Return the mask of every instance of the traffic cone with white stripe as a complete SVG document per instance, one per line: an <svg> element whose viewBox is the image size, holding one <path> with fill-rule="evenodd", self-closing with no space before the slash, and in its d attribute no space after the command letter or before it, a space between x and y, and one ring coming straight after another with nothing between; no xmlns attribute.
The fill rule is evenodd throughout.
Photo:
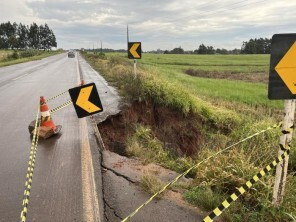
<svg viewBox="0 0 296 222"><path fill-rule="evenodd" d="M51 130L53 134L57 134L61 130L61 126L59 125L55 125L49 111L48 106L44 97L42 95L40 98L40 106L41 118L41 122L40 126L44 128L46 127L50 129Z"/></svg>
<svg viewBox="0 0 296 222"><path fill-rule="evenodd" d="M40 105L41 119L39 119L40 123L39 132L39 137L46 139L54 135L59 133L62 127L63 126L57 125L56 126L51 117L49 109L45 99L42 95L40 98ZM35 121L32 121L29 126L29 130L32 135L34 133L35 125Z"/></svg>
<svg viewBox="0 0 296 222"><path fill-rule="evenodd" d="M48 104L47 106L46 101L44 97L42 95L40 98L40 104L41 120L41 124L40 126L48 127L52 129L54 132L57 128L53 121L51 117L50 112L48 108Z"/></svg>

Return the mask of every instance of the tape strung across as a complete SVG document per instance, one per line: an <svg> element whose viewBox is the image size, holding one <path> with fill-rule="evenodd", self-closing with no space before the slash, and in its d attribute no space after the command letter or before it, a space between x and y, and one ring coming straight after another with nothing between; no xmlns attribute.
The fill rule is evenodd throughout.
<svg viewBox="0 0 296 222"><path fill-rule="evenodd" d="M279 163L288 156L290 151L290 147L288 145L288 148L286 148L285 152L277 158L270 164L267 166L257 174L250 180L245 183L245 185L244 185L239 188L227 199L223 201L221 205L220 205L211 212L208 216L203 219L203 222L212 222L214 218L215 218L222 214L222 212L230 206L232 202L235 202L238 198L239 196L243 194L249 189L261 178L271 171L271 169L275 168L277 165Z"/></svg>
<svg viewBox="0 0 296 222"><path fill-rule="evenodd" d="M209 160L226 151L233 147L246 141L257 136L270 130L278 128L282 126L282 122L278 123L280 124L276 124L264 130L262 130L254 134L247 137L236 143L231 145L211 156L203 160L190 168L183 173L178 176L173 180L166 185L159 191L152 196L144 203L128 216L124 219L123 218L122 222L126 222L127 221L140 211L143 207L150 203L154 198L163 192L170 186L177 182L180 178L186 175L192 170L196 168L202 164L203 163Z"/></svg>
<svg viewBox="0 0 296 222"><path fill-rule="evenodd" d="M72 101L68 101L63 104L51 110L50 111L51 115L52 114L62 109L67 107L68 106L72 104Z"/></svg>
<svg viewBox="0 0 296 222"><path fill-rule="evenodd" d="M53 100L69 92L67 91L69 90L65 91L61 93L46 100L46 102Z"/></svg>
<svg viewBox="0 0 296 222"><path fill-rule="evenodd" d="M45 101L47 102L53 100L69 92L68 91L67 89L66 91L65 91L50 98ZM79 86L80 86L80 85L79 84Z"/></svg>
<svg viewBox="0 0 296 222"><path fill-rule="evenodd" d="M40 111L38 106L38 110L36 118L35 127L32 140L30 151L30 154L28 166L26 177L25 188L23 200L22 204L23 208L23 209L20 216L21 222L25 222L26 220L28 208L29 201L32 182L35 165L36 156L39 137L39 130L40 126L39 115Z"/></svg>

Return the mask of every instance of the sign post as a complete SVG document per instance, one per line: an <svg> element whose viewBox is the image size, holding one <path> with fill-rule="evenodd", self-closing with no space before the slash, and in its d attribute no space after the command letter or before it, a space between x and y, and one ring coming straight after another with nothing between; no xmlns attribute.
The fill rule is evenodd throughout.
<svg viewBox="0 0 296 222"><path fill-rule="evenodd" d="M141 52L142 54L141 46L141 42L128 42L128 58L130 59L134 59L134 79L138 78L137 77L137 59L141 59Z"/></svg>
<svg viewBox="0 0 296 222"><path fill-rule="evenodd" d="M290 149L290 146L292 138L292 129L289 133L287 129L293 128L295 108L296 90L296 34L277 34L272 37L271 50L270 67L269 84L268 95L269 99L278 99L285 100L285 115L283 120L282 129L283 134L280 138L280 144L279 155L281 155L286 151L284 150ZM287 156L282 162L277 165L276 170L276 175L274 187L273 192L273 197L272 202L275 206L279 206L282 203L284 194L287 174L289 156Z"/></svg>

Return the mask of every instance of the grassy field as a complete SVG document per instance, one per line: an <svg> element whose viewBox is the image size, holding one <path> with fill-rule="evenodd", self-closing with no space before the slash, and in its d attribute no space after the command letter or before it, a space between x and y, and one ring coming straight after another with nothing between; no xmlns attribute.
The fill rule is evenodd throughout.
<svg viewBox="0 0 296 222"><path fill-rule="evenodd" d="M9 54L12 54L12 51L10 50L0 50L0 63L4 60L6 59Z"/></svg>
<svg viewBox="0 0 296 222"><path fill-rule="evenodd" d="M8 56L13 54L13 50L0 50L0 67L2 67L17 64L26 62L31 61L38 60L54 55L61 53L61 51L42 51L32 50L29 52L29 56L28 53L25 51L18 51L19 58L15 59L16 58L8 58ZM26 54L26 57L22 57L21 55L23 55Z"/></svg>
<svg viewBox="0 0 296 222"><path fill-rule="evenodd" d="M240 81L236 80L224 79L215 78L203 78L186 75L185 71L189 69L213 72L230 72L233 76L242 73L247 76L254 74L267 77L268 79L269 63L269 55L182 55L184 56L176 55L143 54L143 59L139 60L139 63L144 65L145 68L151 69L155 68L159 70L159 74L163 77L172 82L176 82L191 90L191 92L198 96L211 101L220 100L218 101L224 100L228 102L237 102L246 104L254 107L259 106L274 108L283 108L283 101L272 101L268 100L267 95L268 86L267 83Z"/></svg>
<svg viewBox="0 0 296 222"><path fill-rule="evenodd" d="M92 66L103 74L109 82L117 87L122 95L133 104L141 104L147 108L146 117L153 111L152 118L156 115L162 118L161 124L156 125L152 122L143 121L125 122L126 127L134 128L133 132L129 132L126 144L128 154L139 158L146 162L155 162L165 167L181 172L212 155L231 144L280 121L283 113L283 101L269 101L267 97L267 82L257 83L256 75L264 75L268 80L269 55L172 55L144 54L138 65L137 79L133 79L133 61L126 58L126 54L107 54L107 58L89 54L83 54ZM272 130L236 147L203 164L191 173L194 181L187 188L184 197L188 202L201 208L206 211L210 211L237 188L242 185L277 156L280 130ZM287 214L296 215L296 200L295 196L296 180L294 175L296 170L296 156L294 148L291 155L285 201L282 207L278 209L272 206L271 201L274 172L260 180L251 191L246 194L226 212L222 214L223 221L292 221ZM174 156L163 144L172 140L169 135L177 136L182 135L183 142L198 141L195 145L188 142L188 146L194 146L198 152L189 156ZM194 76L185 73L190 69ZM248 75L256 76L251 78L244 78ZM135 114L126 118L132 120ZM241 75L237 80L234 75Z"/></svg>

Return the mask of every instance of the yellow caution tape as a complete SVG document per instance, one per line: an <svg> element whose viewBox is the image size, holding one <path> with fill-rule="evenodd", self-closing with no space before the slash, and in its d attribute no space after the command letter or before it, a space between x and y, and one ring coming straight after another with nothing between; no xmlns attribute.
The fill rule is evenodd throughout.
<svg viewBox="0 0 296 222"><path fill-rule="evenodd" d="M30 195L34 170L37 151L38 142L39 138L39 134L40 122L38 116L39 118L39 108L38 106L38 111L37 113L35 125L32 142L31 144L29 161L28 166L26 177L25 188L23 200L22 204L23 208L23 209L20 216L21 222L25 222L26 220Z"/></svg>
<svg viewBox="0 0 296 222"><path fill-rule="evenodd" d="M292 133L294 129L294 125L293 124L290 128L280 131L284 134L288 134Z"/></svg>
<svg viewBox="0 0 296 222"><path fill-rule="evenodd" d="M66 91L65 91L50 98L45 101L47 102L53 100L69 92L68 91L67 89ZM79 84L79 86L80 86L80 85Z"/></svg>
<svg viewBox="0 0 296 222"><path fill-rule="evenodd" d="M65 91L48 99L45 101L47 102L55 99L69 92L67 91L69 90Z"/></svg>
<svg viewBox="0 0 296 222"><path fill-rule="evenodd" d="M257 136L270 130L278 128L282 126L282 122L278 123L280 124L276 124L264 130L262 130L240 141L225 148L226 149L221 150L215 154L212 155L204 160L203 160L190 168L183 173L178 176L173 180L166 185L159 191L152 196L144 203L139 207L132 213L124 219L123 218L122 222L126 222L127 221L140 211L143 207L150 203L154 198L163 192L170 186L174 184L182 177L186 175L192 170L196 168L202 164L203 163L211 159L235 146L248 140Z"/></svg>
<svg viewBox="0 0 296 222"><path fill-rule="evenodd" d="M252 179L248 181L244 185L239 188L227 199L223 201L221 205L220 205L211 212L208 216L203 219L203 222L212 222L214 219L222 214L222 212L230 206L232 202L234 202L243 194L255 184L259 179L263 177L273 169L279 163L288 156L290 151L290 147L288 145L284 153L276 158L272 163L265 167L265 168L255 175L254 175Z"/></svg>
<svg viewBox="0 0 296 222"><path fill-rule="evenodd" d="M67 107L68 106L72 104L72 101L68 101L63 104L51 110L50 111L51 115L52 114L62 109Z"/></svg>

